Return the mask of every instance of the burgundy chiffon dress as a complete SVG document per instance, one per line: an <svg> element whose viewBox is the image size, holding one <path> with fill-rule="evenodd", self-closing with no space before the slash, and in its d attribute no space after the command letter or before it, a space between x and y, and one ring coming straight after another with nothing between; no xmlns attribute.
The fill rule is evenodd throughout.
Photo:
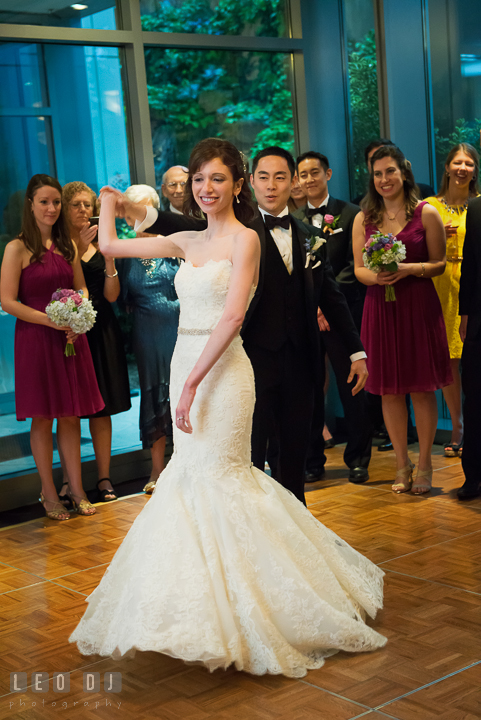
<svg viewBox="0 0 481 720"><path fill-rule="evenodd" d="M45 326L17 319L15 333L15 391L17 420L38 417L50 419L62 417L93 415L105 406L99 390L86 335L79 336L75 343L75 356L65 357L66 336L64 332ZM20 278L18 298L24 304L44 313L53 293L59 288L73 288L73 269L63 256L54 252L55 248L53 244L39 261L32 263L23 270Z"/></svg>
<svg viewBox="0 0 481 720"><path fill-rule="evenodd" d="M396 295L396 301L385 301L385 286L373 285L367 288L361 332L361 338L366 351L369 376L365 389L370 393L379 395L434 391L453 382L446 331L440 302L431 278L421 278L410 275L393 285ZM416 208L412 218L396 237L406 245L406 263L427 262L429 258L425 232L422 222L422 208L426 203L422 202ZM366 240L379 229L369 224L365 231Z"/></svg>

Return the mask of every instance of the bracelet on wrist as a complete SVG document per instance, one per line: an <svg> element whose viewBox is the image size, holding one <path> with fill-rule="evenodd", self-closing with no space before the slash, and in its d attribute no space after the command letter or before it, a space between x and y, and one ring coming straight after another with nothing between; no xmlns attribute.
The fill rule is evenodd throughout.
<svg viewBox="0 0 481 720"><path fill-rule="evenodd" d="M116 271L111 275L108 274L106 269L105 268L104 272L107 278L114 278L118 276L118 270L114 270Z"/></svg>
<svg viewBox="0 0 481 720"><path fill-rule="evenodd" d="M420 266L421 264L422 271L419 277L423 277L425 273L425 266L423 262L420 262Z"/></svg>

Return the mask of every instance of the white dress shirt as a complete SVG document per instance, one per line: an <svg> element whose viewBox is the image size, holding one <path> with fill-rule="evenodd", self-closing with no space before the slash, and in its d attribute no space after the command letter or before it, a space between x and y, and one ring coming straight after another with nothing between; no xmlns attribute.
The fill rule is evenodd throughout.
<svg viewBox="0 0 481 720"><path fill-rule="evenodd" d="M275 227L270 231L289 274L292 274L293 268L292 234L292 228L286 229L280 226L279 227ZM276 216L278 217L285 217L289 212L287 205L284 210ZM259 210L262 215L263 219L270 214L259 207Z"/></svg>
<svg viewBox="0 0 481 720"><path fill-rule="evenodd" d="M322 229L324 216L321 214L317 214L309 218L309 223L314 226L318 228ZM309 209L318 209L322 207L327 206L329 199L329 195L328 193L323 202L318 206L314 206L308 201L307 205Z"/></svg>

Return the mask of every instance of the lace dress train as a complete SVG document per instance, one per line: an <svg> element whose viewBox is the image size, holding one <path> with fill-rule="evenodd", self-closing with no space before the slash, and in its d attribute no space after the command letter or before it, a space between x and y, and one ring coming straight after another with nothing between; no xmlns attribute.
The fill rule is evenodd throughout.
<svg viewBox="0 0 481 720"><path fill-rule="evenodd" d="M240 338L236 338L200 385L191 412L193 435L174 430L175 452L160 478L152 497L133 524L97 589L88 597L88 608L70 639L82 653L121 657L137 650L161 652L188 661L203 663L212 670L235 663L237 669L256 674L277 673L300 678L310 669L321 667L325 658L339 650L368 651L384 646L386 639L364 623L365 613L373 617L382 605L383 572L319 522L290 492L250 464L250 436L254 397L254 377ZM231 271L229 261L210 262L200 268L184 262L175 279L181 303L180 327L184 330L212 329L223 312ZM180 332L172 363L171 378L172 409L176 407L184 382L207 342L208 335Z"/></svg>

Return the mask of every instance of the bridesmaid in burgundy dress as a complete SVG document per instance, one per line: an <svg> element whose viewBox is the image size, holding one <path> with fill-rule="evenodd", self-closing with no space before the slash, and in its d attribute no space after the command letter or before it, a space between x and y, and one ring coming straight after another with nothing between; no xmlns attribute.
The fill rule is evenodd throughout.
<svg viewBox="0 0 481 720"><path fill-rule="evenodd" d="M46 316L45 309L54 291L60 288L81 289L88 296L76 248L70 238L66 224L61 212L61 186L56 180L46 175L40 174L32 177L27 188L23 212L22 230L18 238L7 244L1 270L1 301L3 310L17 317L15 337L15 388L17 420L32 418L30 440L32 452L42 484L41 501L49 518L57 520L69 519L69 513L59 501L52 474L52 458L53 454L52 431L53 419L57 418L57 439L68 469L70 497L79 514L92 515L96 510L88 501L82 486L80 452L80 416L91 415L102 409L104 404L98 388L86 335L77 336L67 327L59 328ZM67 339L75 341L76 356L66 357L64 352Z"/></svg>
<svg viewBox="0 0 481 720"><path fill-rule="evenodd" d="M369 378L365 387L370 393L381 395L384 420L396 454L397 464L396 482L391 488L397 493L410 491L419 495L430 491L432 482L431 452L437 425L437 405L434 391L452 383L447 337L441 306L431 278L443 274L446 262L446 243L443 223L437 210L427 203L418 201L411 166L397 146L384 146L376 151L371 160L372 169L367 196L361 205L362 211L356 216L353 228L353 246L356 277L368 286L364 308L361 337L368 356ZM377 274L364 267L362 251L365 242L377 231L394 234L406 246L406 257L394 273L384 272ZM413 466L407 453L407 412L405 396L411 394L419 440L419 462L417 475L413 485ZM395 286L396 301L385 301L385 286Z"/></svg>

